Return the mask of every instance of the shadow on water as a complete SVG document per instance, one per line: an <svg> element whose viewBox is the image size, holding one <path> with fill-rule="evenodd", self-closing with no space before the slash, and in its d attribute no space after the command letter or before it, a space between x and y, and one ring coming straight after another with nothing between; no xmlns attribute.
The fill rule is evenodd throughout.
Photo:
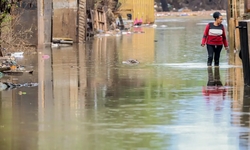
<svg viewBox="0 0 250 150"><path fill-rule="evenodd" d="M0 103L0 149L58 149L62 150L75 149L97 150L104 149L167 149L171 150L182 149L188 150L213 149L248 149L249 128L249 100L248 89L244 93L242 81L242 69L238 67L232 67L226 64L226 55L222 56L222 68L208 68L203 64L206 64L206 51L199 46L200 38L204 28L200 26L196 27L197 21L188 21L184 23L180 22L168 22L168 28L185 27L181 30L171 30L148 28L141 28L146 34L125 35L118 37L107 37L97 38L88 43L71 47L48 48L39 50L37 55L24 57L20 62L38 68L33 76L20 77L20 81L28 81L39 82L39 88L13 90L9 91L0 91L1 96ZM135 65L127 64L121 64L123 60L136 59L141 62ZM27 95L18 95L18 90L27 91ZM49 59L44 59L42 55L49 55ZM159 26L165 23L159 22Z"/></svg>

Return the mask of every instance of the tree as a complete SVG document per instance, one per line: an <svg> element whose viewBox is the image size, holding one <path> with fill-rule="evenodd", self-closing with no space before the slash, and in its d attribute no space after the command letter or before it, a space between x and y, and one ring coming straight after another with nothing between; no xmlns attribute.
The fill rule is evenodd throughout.
<svg viewBox="0 0 250 150"><path fill-rule="evenodd" d="M7 0L0 0L0 23L2 23L5 17L9 14L10 14L11 6L11 1Z"/></svg>
<svg viewBox="0 0 250 150"><path fill-rule="evenodd" d="M3 56L1 49L2 50L1 44L2 46L2 40L1 35L2 31L1 33L2 29L2 24L7 15L10 14L11 8L11 1L9 0L0 0L0 56Z"/></svg>

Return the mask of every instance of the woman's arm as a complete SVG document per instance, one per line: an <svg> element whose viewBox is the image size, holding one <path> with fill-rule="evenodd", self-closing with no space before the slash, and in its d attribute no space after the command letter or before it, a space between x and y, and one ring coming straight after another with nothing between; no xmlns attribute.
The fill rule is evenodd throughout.
<svg viewBox="0 0 250 150"><path fill-rule="evenodd" d="M201 45L204 46L205 46L206 43L209 30L209 24L207 24L207 26L205 28L202 40Z"/></svg>
<svg viewBox="0 0 250 150"><path fill-rule="evenodd" d="M226 47L227 49L228 45L227 38L226 39L226 34L224 26L223 25L222 31L223 29L223 35L222 33L224 47Z"/></svg>

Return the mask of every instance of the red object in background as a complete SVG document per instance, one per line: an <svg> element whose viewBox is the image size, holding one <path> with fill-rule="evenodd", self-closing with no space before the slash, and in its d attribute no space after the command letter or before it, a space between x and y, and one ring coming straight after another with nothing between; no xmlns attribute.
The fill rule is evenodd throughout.
<svg viewBox="0 0 250 150"><path fill-rule="evenodd" d="M134 22L134 25L139 25L139 27L142 23L142 19L139 19L138 21L137 17Z"/></svg>

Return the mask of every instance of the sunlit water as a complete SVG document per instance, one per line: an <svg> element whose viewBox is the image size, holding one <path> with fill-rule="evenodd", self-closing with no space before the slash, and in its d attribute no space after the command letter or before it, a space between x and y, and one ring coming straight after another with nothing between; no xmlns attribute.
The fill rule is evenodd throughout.
<svg viewBox="0 0 250 150"><path fill-rule="evenodd" d="M22 88L14 90L1 92L0 111L0 150L12 149L31 150L129 150L236 150L249 150L249 143L249 94L249 90L242 87L242 66L227 65L228 54L222 50L220 68L207 68L206 64L207 54L205 48L199 47L205 23L210 20L187 20L175 19L173 20L158 20L156 28L148 27L135 29L145 31L145 34L124 35L117 37L108 37L96 38L85 45L76 45L72 47L67 47L39 50L38 55L26 56L18 62L35 69L35 74L18 77L7 76L3 78L20 82L39 82L39 87L29 88ZM209 79L214 78L224 85L218 89L212 89L207 86ZM136 59L141 63L137 65L122 64L123 60ZM42 59L43 54L50 55L49 59ZM27 95L18 95L18 91L25 91Z"/></svg>

